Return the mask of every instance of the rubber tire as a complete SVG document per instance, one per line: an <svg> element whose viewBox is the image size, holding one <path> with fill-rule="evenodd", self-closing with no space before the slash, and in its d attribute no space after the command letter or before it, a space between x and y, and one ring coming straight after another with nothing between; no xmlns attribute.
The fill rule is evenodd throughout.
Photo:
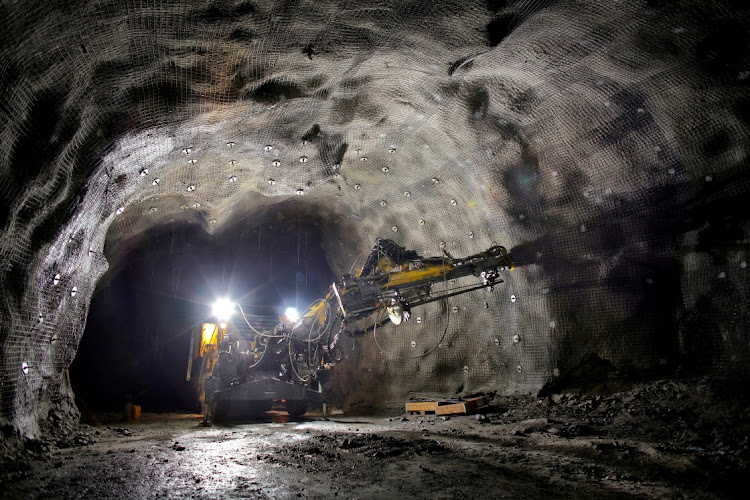
<svg viewBox="0 0 750 500"><path fill-rule="evenodd" d="M289 401L289 399L286 403L286 410L288 414L292 417L299 417L307 413L309 406L309 402L306 400L295 400Z"/></svg>

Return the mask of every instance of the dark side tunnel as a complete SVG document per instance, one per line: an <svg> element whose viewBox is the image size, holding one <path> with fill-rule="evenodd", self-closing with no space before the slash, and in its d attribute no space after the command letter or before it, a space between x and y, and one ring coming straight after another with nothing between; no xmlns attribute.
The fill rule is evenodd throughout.
<svg viewBox="0 0 750 500"><path fill-rule="evenodd" d="M145 411L195 411L200 408L195 380L186 382L186 372L192 332L205 322L215 322L210 308L217 299L226 298L238 303L253 326L262 329L272 328L288 306L302 310L315 299L325 296L334 277L320 243L326 222L302 204L292 200L263 208L263 213L250 214L208 235L200 225L189 222L175 222L151 228L125 245L127 250L109 255L113 268L102 278L92 299L85 331L70 372L77 405L86 419L92 419L99 410L119 411L128 401L143 407ZM236 308L231 321L244 329L242 313Z"/></svg>

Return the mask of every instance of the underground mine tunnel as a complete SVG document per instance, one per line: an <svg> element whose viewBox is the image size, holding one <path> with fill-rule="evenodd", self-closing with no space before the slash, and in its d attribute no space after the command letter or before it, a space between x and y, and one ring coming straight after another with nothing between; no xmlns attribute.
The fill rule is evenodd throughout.
<svg viewBox="0 0 750 500"><path fill-rule="evenodd" d="M516 0L400 2L261 0L139 1L33 1L0 3L1 140L0 335L0 490L4 497L346 497L739 498L750 454L747 380L750 373L748 286L750 67L747 6L740 1L646 0L627 2ZM211 308L218 299L226 299L229 313ZM427 405L409 412L407 402Z"/></svg>

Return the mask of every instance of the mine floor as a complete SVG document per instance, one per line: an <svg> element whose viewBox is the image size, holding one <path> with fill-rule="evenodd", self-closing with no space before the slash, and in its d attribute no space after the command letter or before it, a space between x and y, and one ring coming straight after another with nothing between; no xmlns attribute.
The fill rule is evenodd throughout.
<svg viewBox="0 0 750 500"><path fill-rule="evenodd" d="M369 417L335 416L326 421L317 413L292 421L283 413L270 413L265 420L201 427L199 414L144 414L139 422L112 422L112 415L102 415L98 425L85 425L58 442L28 442L25 450L4 459L0 473L2 498L11 498L487 498L745 498L744 478L750 461L748 443L750 412L737 398L717 399L723 391L715 382L701 381L657 381L606 394L562 393L543 397L496 397L485 413L448 417L400 415Z"/></svg>

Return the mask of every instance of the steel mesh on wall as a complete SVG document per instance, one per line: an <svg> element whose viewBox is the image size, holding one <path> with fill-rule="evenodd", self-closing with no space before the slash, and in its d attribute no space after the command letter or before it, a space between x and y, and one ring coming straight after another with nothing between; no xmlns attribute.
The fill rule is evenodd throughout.
<svg viewBox="0 0 750 500"><path fill-rule="evenodd" d="M245 216L262 226L262 208L289 198L319 215L330 267L342 273L381 235L430 257L447 250L457 257L477 253L497 242L511 249L519 265L493 293L477 292L426 306L403 328L388 327L360 343L339 373L354 399L385 399L415 392L533 391L594 353L624 372L703 367L730 377L748 373L746 216L737 213L747 189L748 39L732 31L748 17L725 2L642 3L603 5L592 2L302 2L225 2L66 2L3 6L1 155L5 221L1 252L4 291L2 417L32 435L48 402L65 388L65 372L81 339L90 296L106 268L105 239L113 257L151 227L189 219L210 233Z"/></svg>

